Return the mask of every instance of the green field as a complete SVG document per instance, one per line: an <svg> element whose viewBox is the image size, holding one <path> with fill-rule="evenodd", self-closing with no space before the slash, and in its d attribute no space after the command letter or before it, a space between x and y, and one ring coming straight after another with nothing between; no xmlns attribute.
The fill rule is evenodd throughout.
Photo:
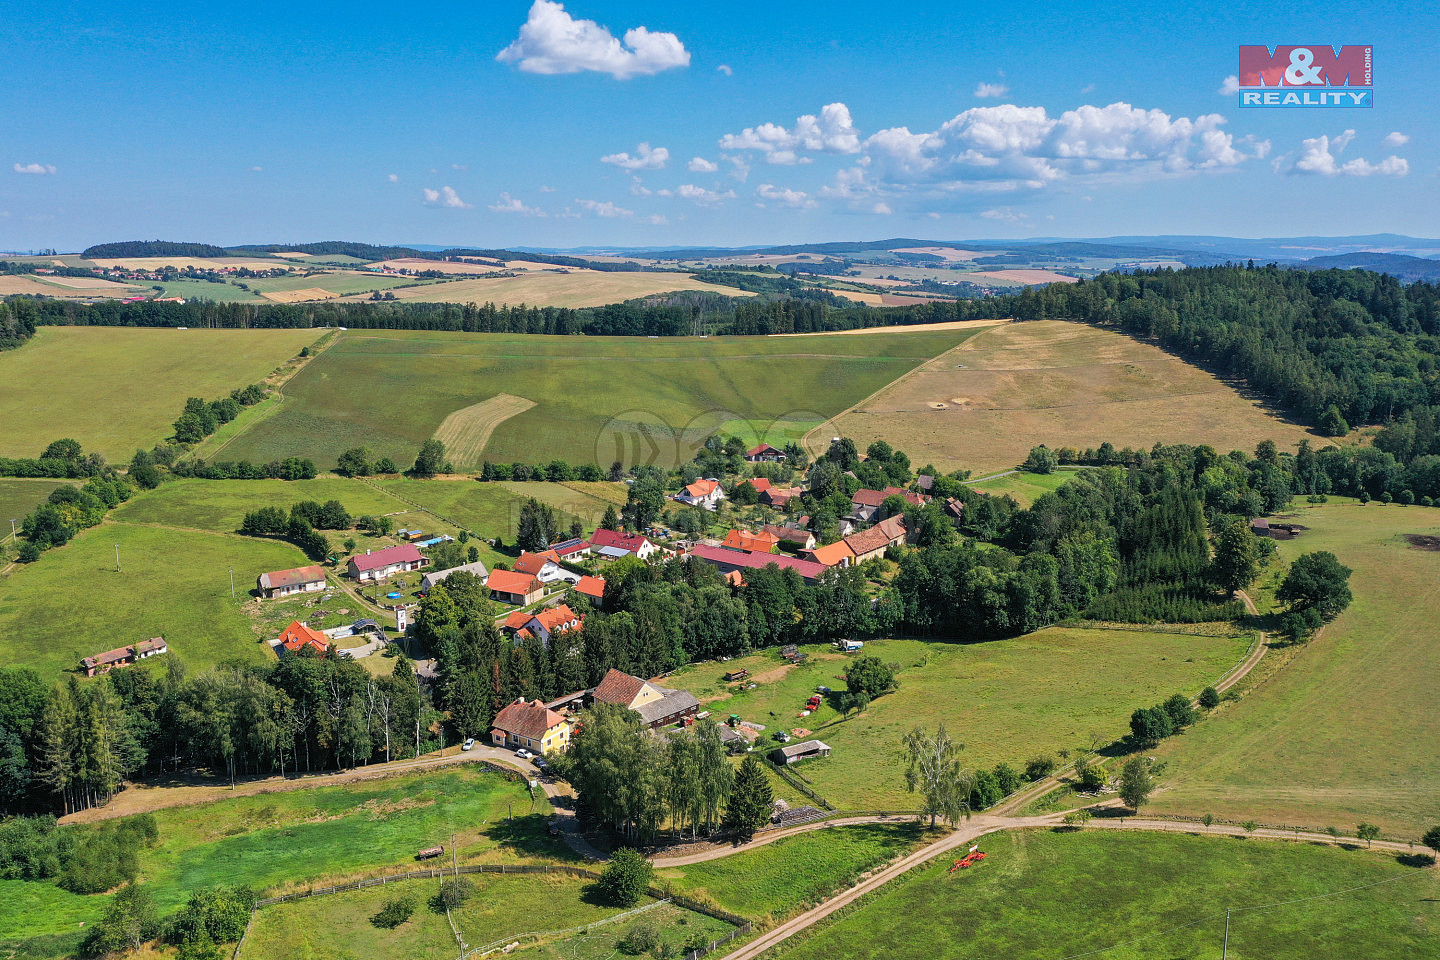
<svg viewBox="0 0 1440 960"><path fill-rule="evenodd" d="M563 526L567 526L570 518L579 517L588 532L600 522L607 507L624 505L627 488L622 484L601 483L571 484L508 481L480 483L469 480L450 481L387 478L376 481L381 487L408 501L414 502L464 528L489 537L499 536L512 543L515 536L522 505L531 497L553 506Z"/></svg>
<svg viewBox="0 0 1440 960"><path fill-rule="evenodd" d="M453 960L459 952L444 914L429 909L426 901L436 893L438 881L414 880L357 891L278 904L258 909L238 956L239 960L434 960ZM380 929L370 922L388 899L402 896L414 899L416 908L410 919L393 930Z"/></svg>
<svg viewBox="0 0 1440 960"><path fill-rule="evenodd" d="M277 366L323 335L316 330L188 330L97 327L42 327L25 347L0 354L0 381L19 388L0 391L0 457L36 457L55 439L69 436L114 461L128 460L137 448L148 448L170 435L187 397L218 398L236 388L264 380Z"/></svg>
<svg viewBox="0 0 1440 960"><path fill-rule="evenodd" d="M874 701L865 712L844 721L828 703L808 718L798 716L808 696L821 684L843 691L842 673L849 658L823 646L806 648L812 658L800 667L782 668L770 654L686 667L667 677L664 684L693 692L720 720L732 713L765 725L764 747L776 746L769 738L776 729L806 729L833 748L832 756L800 763L793 768L813 782L815 791L841 809L915 809L917 799L905 792L901 736L917 725L933 730L942 720L953 738L966 745L965 763L984 768L1004 760L1019 769L1032 756L1064 750L1081 751L1107 745L1127 732L1130 713L1179 691L1194 696L1243 658L1251 636L1211 636L1125 630L1052 628L1010 640L964 644L893 640L870 643L862 652L899 665L899 690ZM729 694L722 673L742 667L750 669L758 688ZM806 802L794 789L778 793L793 803Z"/></svg>
<svg viewBox="0 0 1440 960"><path fill-rule="evenodd" d="M46 479L20 479L6 478L0 480L0 541L9 538L11 534L10 519L18 521L47 499L53 490L73 481Z"/></svg>
<svg viewBox="0 0 1440 960"><path fill-rule="evenodd" d="M1063 469L1049 474L1039 474L1024 472L1018 472L969 485L974 490L994 496L1009 495L1022 505L1027 507L1043 494L1054 490L1075 476L1076 471Z"/></svg>
<svg viewBox="0 0 1440 960"><path fill-rule="evenodd" d="M289 544L222 534L108 522L80 533L68 546L46 552L38 562L19 566L0 580L0 665L29 665L48 677L78 668L79 658L163 633L173 653L195 669L224 660L259 662L273 656L259 641L242 606L258 572L293 567L305 562L302 552ZM229 572L234 567L238 601L231 600ZM116 573L116 543L119 547L121 567Z"/></svg>
<svg viewBox="0 0 1440 960"><path fill-rule="evenodd" d="M179 297L189 300L209 300L222 303L235 302L262 303L263 299L253 292L242 289L230 282L216 283L204 280L176 280L167 282L157 282L146 286L159 286L163 289L159 296L168 297Z"/></svg>
<svg viewBox="0 0 1440 960"><path fill-rule="evenodd" d="M1111 960L1221 957L1227 907L1232 910L1227 956L1235 960L1372 960L1379 957L1425 957L1440 955L1440 885L1434 873L1396 864L1394 856L1299 844L1164 834L1092 832L1014 832L991 836L980 843L989 856L979 866L947 875L953 855L914 871L829 922L783 944L775 960L869 960L944 960L978 957L1071 959L1095 954ZM1257 909L1294 900L1306 902Z"/></svg>
<svg viewBox="0 0 1440 960"><path fill-rule="evenodd" d="M224 457L262 462L301 452L328 468L346 447L364 445L405 465L449 414L504 392L536 402L536 406L495 426L485 457L499 461L595 463L676 462L689 458L698 443L722 424L744 421L751 440L777 420L814 425L966 338L969 330L796 338L627 339L378 331L347 333L286 385L283 408L230 442Z"/></svg>
<svg viewBox="0 0 1440 960"><path fill-rule="evenodd" d="M195 806L157 810L160 841L140 854L140 875L165 914L182 906L193 890L220 884L247 885L261 892L277 892L378 873L384 869L409 870L416 850L442 843L449 849L451 834L458 834L460 863L513 862L520 858L569 859L568 847L545 832L550 806L542 793L533 806L523 783L508 781L476 763L440 770L343 785L243 797ZM12 894L0 924L0 944L27 936L67 934L79 920L98 918L107 896L76 897L45 882L5 881L0 893ZM512 825L505 818L512 805L516 816Z"/></svg>
<svg viewBox="0 0 1440 960"><path fill-rule="evenodd" d="M708 902L750 919L781 918L851 885L859 875L908 852L924 837L920 824L914 822L864 825L828 828L784 838L754 849L719 859L657 871L657 882L677 893Z"/></svg>
<svg viewBox="0 0 1440 960"><path fill-rule="evenodd" d="M1424 507L1338 504L1296 507L1296 522L1312 528L1295 540L1278 543L1282 558L1292 559L1301 553L1328 549L1355 571L1350 581L1355 603L1316 639L1297 651L1275 650L1266 656L1278 666L1290 652L1295 658L1276 670L1263 663L1244 698L1157 751L1170 762L1170 785L1155 798L1154 809L1320 827L1335 826L1350 833L1361 820L1379 824L1389 836L1414 837L1440 820L1434 785L1440 781L1440 714L1434 703L1440 684L1440 645L1432 615L1440 605L1440 553L1411 549L1403 534L1440 535L1440 511Z"/></svg>
<svg viewBox="0 0 1440 960"><path fill-rule="evenodd" d="M368 483L339 477L299 481L259 480L215 481L184 479L167 482L155 490L141 493L116 509L112 516L119 521L195 528L218 532L233 532L239 528L245 514L265 506L278 506L284 509L301 500L339 500L353 516L370 515L393 515L396 527L409 527L413 521L426 528L424 520L435 521Z"/></svg>

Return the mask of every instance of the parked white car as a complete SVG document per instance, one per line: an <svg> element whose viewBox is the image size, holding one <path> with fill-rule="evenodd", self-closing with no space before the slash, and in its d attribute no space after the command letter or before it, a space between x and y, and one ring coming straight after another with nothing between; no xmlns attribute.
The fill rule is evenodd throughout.
<svg viewBox="0 0 1440 960"><path fill-rule="evenodd" d="M515 752L517 758L529 760L534 757L533 753L527 749L523 748L518 748Z"/></svg>
<svg viewBox="0 0 1440 960"><path fill-rule="evenodd" d="M473 749L476 742L474 738L467 738L462 745L462 750L469 751Z"/></svg>

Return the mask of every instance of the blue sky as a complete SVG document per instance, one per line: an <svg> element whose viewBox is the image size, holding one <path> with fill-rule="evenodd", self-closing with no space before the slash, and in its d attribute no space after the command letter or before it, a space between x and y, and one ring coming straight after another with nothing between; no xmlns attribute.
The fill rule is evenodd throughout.
<svg viewBox="0 0 1440 960"><path fill-rule="evenodd" d="M905 236L960 238L1182 233L1256 236L1439 232L1440 121L1432 62L1440 31L1440 8L1409 4L1307 4L1302 14L1277 13L1275 3L874 4L733 2L707 5L596 0L390 4L254 3L10 5L0 23L5 102L0 149L0 249L79 248L101 240L159 238L228 244L336 239L488 246L747 244ZM1224 88L1242 44L1374 44L1376 106L1369 110L1240 109Z"/></svg>

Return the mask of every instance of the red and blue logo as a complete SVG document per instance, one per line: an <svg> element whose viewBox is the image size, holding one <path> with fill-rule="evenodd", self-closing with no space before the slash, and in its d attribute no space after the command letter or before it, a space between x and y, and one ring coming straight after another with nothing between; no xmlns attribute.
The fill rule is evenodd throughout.
<svg viewBox="0 0 1440 960"><path fill-rule="evenodd" d="M1373 107L1373 48L1369 45L1348 45L1337 48L1327 44L1278 46L1248 45L1239 47L1238 95L1240 107L1321 107L1364 108Z"/></svg>

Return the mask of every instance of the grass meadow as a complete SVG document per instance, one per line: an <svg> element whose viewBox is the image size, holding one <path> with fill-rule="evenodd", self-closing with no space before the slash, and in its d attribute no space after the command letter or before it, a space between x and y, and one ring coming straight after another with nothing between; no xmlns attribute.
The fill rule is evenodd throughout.
<svg viewBox="0 0 1440 960"><path fill-rule="evenodd" d="M4 478L0 480L0 541L11 536L10 520L15 518L17 530L20 520L48 498L52 490L74 482L72 480Z"/></svg>
<svg viewBox="0 0 1440 960"><path fill-rule="evenodd" d="M0 581L0 665L33 667L46 677L77 669L81 657L163 634L174 654L196 669L225 660L260 662L272 656L267 646L260 644L242 607L258 573L304 564L303 554L290 544L217 533L109 522L81 532L69 545L44 553L38 562L17 566ZM229 571L233 566L238 600L231 599ZM116 572L116 543L120 551L121 570Z"/></svg>
<svg viewBox="0 0 1440 960"><path fill-rule="evenodd" d="M767 726L761 742L768 750L774 730L804 730L834 748L831 757L798 763L792 769L809 780L820 795L840 809L914 809L917 800L905 791L902 736L917 725L933 730L941 721L956 740L964 744L966 765L986 768L1004 760L1018 769L1037 754L1087 750L1109 744L1127 732L1130 713L1179 691L1194 696L1241 660L1252 638L1248 635L1200 635L1127 629L1056 628L1012 639L980 643L954 643L893 640L868 643L862 652L898 666L898 690L873 701L864 713L844 719L828 702L808 718L799 716L807 697L821 685L843 691L841 676L850 657L824 647L807 647L811 659L797 667L782 666L772 653L757 654L723 664L712 662L688 666L667 677L664 684L693 692L719 721L732 713ZM723 683L723 672L743 667L751 670L754 691ZM806 802L794 789L776 788L791 803Z"/></svg>
<svg viewBox="0 0 1440 960"><path fill-rule="evenodd" d="M1109 960L1221 956L1227 908L1232 910L1227 955L1235 960L1370 960L1377 957L1433 956L1440 952L1440 883L1434 871L1400 865L1390 856L1317 845L1174 834L1018 831L993 835L980 842L989 857L976 867L948 874L953 855L917 869L838 916L783 944L775 960L854 960L883 956L888 960L946 960L975 957L1077 957L1098 954Z"/></svg>
<svg viewBox="0 0 1440 960"><path fill-rule="evenodd" d="M778 920L853 884L860 875L908 852L925 838L923 826L913 822L888 824L868 824L831 828L794 835L727 857L684 866L657 870L657 883L679 893L754 920Z"/></svg>
<svg viewBox="0 0 1440 960"><path fill-rule="evenodd" d="M1040 474L1025 472L1014 473L969 485L975 490L995 496L1009 495L1023 506L1028 506L1045 493L1052 491L1074 477L1078 470L1061 469L1049 474Z"/></svg>
<svg viewBox="0 0 1440 960"><path fill-rule="evenodd" d="M722 424L745 423L753 440L775 422L817 424L966 338L970 331L877 334L869 337L642 339L470 334L401 331L351 332L329 347L285 386L286 401L277 412L233 439L224 450L225 458L261 462L302 452L327 469L344 449L362 444L405 465L451 413L503 393L535 402L536 406L496 423L483 454L487 460L542 463L559 458L575 463L650 462L673 464L689 458L702 440Z"/></svg>
<svg viewBox="0 0 1440 960"><path fill-rule="evenodd" d="M1414 838L1440 820L1434 786L1440 779L1440 713L1434 706L1440 685L1440 641L1429 613L1440 605L1440 554L1410 548L1403 534L1440 535L1440 511L1431 508L1335 503L1294 507L1294 521L1310 528L1297 539L1276 544L1286 562L1305 552L1329 550L1351 569L1352 606L1303 647L1274 649L1240 688L1243 699L1223 705L1213 717L1158 750L1169 765L1166 787L1152 800L1155 812L1217 815L1231 819L1338 828L1350 834L1361 820L1380 825L1388 837Z"/></svg>
<svg viewBox="0 0 1440 960"><path fill-rule="evenodd" d="M506 481L481 483L470 480L416 480L400 477L377 480L383 489L407 501L420 504L454 524L487 536L499 536L512 543L518 527L520 508L531 496L554 507L562 526L568 526L569 518L579 518L589 533L602 518L607 507L624 505L628 489L624 484L603 482L570 484Z"/></svg>
<svg viewBox="0 0 1440 960"><path fill-rule="evenodd" d="M807 438L811 450L823 450L832 435L851 436L861 449L878 437L907 452L915 465L932 462L942 469L966 468L980 476L1022 464L1033 445L1097 447L1104 442L1148 449L1156 442L1209 444L1222 452L1253 449L1260 440L1272 439L1283 449L1291 449L1308 433L1302 428L1278 418L1222 380L1155 347L1119 333L1066 321L1042 321L991 326L955 349L936 358Z"/></svg>
<svg viewBox="0 0 1440 960"><path fill-rule="evenodd" d="M220 884L250 886L258 891L275 893L374 874L393 868L399 873L413 868L415 851L442 843L449 853L451 833L457 835L461 863L514 862L520 859L569 859L568 847L545 831L551 810L542 792L533 804L522 782L511 782L477 764L463 764L441 770L311 789L256 795L155 811L161 839L140 856L140 876L165 915L182 906L193 890ZM54 937L72 934L80 922L99 919L108 896L75 896L43 882L0 881L7 907L0 922L0 949L24 937ZM322 904L341 903L336 897L307 902ZM505 819L513 805L515 821Z"/></svg>
<svg viewBox="0 0 1440 960"><path fill-rule="evenodd" d="M0 354L0 381L18 387L0 392L0 457L36 457L55 439L72 436L88 451L99 451L112 461L128 460L137 448L149 448L169 435L187 397L218 398L236 388L262 380L278 366L324 334L314 330L188 330L97 327L42 327L25 347Z"/></svg>

